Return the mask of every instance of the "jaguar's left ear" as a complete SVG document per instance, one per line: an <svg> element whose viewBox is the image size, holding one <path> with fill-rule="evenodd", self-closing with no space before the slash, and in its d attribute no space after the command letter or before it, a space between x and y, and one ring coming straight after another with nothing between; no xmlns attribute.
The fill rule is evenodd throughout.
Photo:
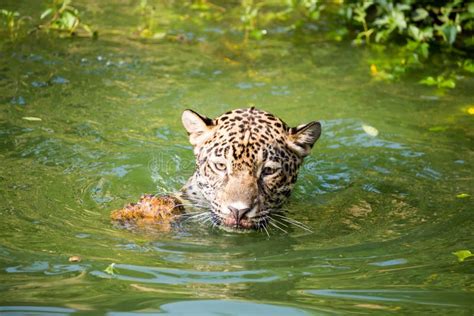
<svg viewBox="0 0 474 316"><path fill-rule="evenodd" d="M210 137L212 133L215 126L213 120L198 113L192 110L188 109L183 112L182 117L182 121L183 125L187 131L189 136L189 140L192 145L196 147L202 144L206 139Z"/></svg>
<svg viewBox="0 0 474 316"><path fill-rule="evenodd" d="M302 157L307 156L310 152L314 144L319 138L321 134L321 123L314 121L307 124L300 125L294 128L290 128L288 133L288 137L287 144L290 149L294 151Z"/></svg>

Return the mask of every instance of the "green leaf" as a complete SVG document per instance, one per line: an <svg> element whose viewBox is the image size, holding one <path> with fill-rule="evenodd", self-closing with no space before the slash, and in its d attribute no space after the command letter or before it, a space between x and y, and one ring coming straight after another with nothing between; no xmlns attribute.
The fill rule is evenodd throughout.
<svg viewBox="0 0 474 316"><path fill-rule="evenodd" d="M415 16L413 18L414 21L420 21L424 19L429 15L428 11L427 11L423 8L419 8L415 10Z"/></svg>
<svg viewBox="0 0 474 316"><path fill-rule="evenodd" d="M436 81L433 77L429 76L425 78L420 81L419 82L419 83L430 86L437 85L437 79Z"/></svg>
<svg viewBox="0 0 474 316"><path fill-rule="evenodd" d="M468 250L461 250L451 253L457 257L459 262L462 262L466 259L470 257L474 256L474 254L470 253L472 252Z"/></svg>
<svg viewBox="0 0 474 316"><path fill-rule="evenodd" d="M104 272L108 273L106 274L114 275L118 272L117 271L115 268L115 263L112 263L104 269Z"/></svg>
<svg viewBox="0 0 474 316"><path fill-rule="evenodd" d="M428 58L429 54L429 44L427 43L422 43L420 46L420 52L423 58Z"/></svg>
<svg viewBox="0 0 474 316"><path fill-rule="evenodd" d="M8 18L17 17L19 16L19 12L15 11L10 11L3 9L0 12L0 13Z"/></svg>
<svg viewBox="0 0 474 316"><path fill-rule="evenodd" d="M89 25L82 23L81 25L84 30L90 35L92 36L93 35L93 31L91 29Z"/></svg>
<svg viewBox="0 0 474 316"><path fill-rule="evenodd" d="M474 14L474 2L472 2L468 4L467 9L468 7L468 12L472 14Z"/></svg>
<svg viewBox="0 0 474 316"><path fill-rule="evenodd" d="M43 12L40 17L40 19L43 19L52 13L52 9L50 8L49 8L44 11Z"/></svg>
<svg viewBox="0 0 474 316"><path fill-rule="evenodd" d="M255 39L257 40L261 40L264 35L268 33L267 32L266 30L261 30L255 29L250 32L250 36Z"/></svg>
<svg viewBox="0 0 474 316"><path fill-rule="evenodd" d="M465 70L469 72L474 73L474 62L471 60L465 60L462 66L464 70Z"/></svg>
<svg viewBox="0 0 474 316"><path fill-rule="evenodd" d="M421 33L419 28L414 25L410 25L408 29L408 34L414 39L419 42L423 40L422 39Z"/></svg>
<svg viewBox="0 0 474 316"><path fill-rule="evenodd" d="M452 79L444 79L444 78L438 83L438 87L441 88L455 88L456 84L454 80Z"/></svg>
<svg viewBox="0 0 474 316"><path fill-rule="evenodd" d="M76 16L71 12L69 11L65 11L67 12L64 12L62 20L65 28L72 31L75 27L78 22L78 20Z"/></svg>
<svg viewBox="0 0 474 316"><path fill-rule="evenodd" d="M453 44L456 39L457 31L456 25L448 24L443 26L442 31L446 38L447 42L451 45Z"/></svg>
<svg viewBox="0 0 474 316"><path fill-rule="evenodd" d="M459 199L466 198L470 197L470 195L466 193L461 193L457 195L456 194L456 198L461 198Z"/></svg>
<svg viewBox="0 0 474 316"><path fill-rule="evenodd" d="M407 22L406 22L404 13L400 11L393 11L392 14L393 20L396 27L398 28L399 32L407 28Z"/></svg>

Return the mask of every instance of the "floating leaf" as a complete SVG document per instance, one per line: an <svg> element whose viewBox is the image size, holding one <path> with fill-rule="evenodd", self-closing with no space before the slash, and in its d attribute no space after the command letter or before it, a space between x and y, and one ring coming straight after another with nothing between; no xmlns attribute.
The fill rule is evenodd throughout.
<svg viewBox="0 0 474 316"><path fill-rule="evenodd" d="M42 119L37 117L22 117L22 119L29 121L42 121Z"/></svg>
<svg viewBox="0 0 474 316"><path fill-rule="evenodd" d="M165 38L167 34L166 32L157 32L153 34L152 37L153 39L160 40Z"/></svg>
<svg viewBox="0 0 474 316"><path fill-rule="evenodd" d="M463 262L466 259L474 256L474 254L472 254L470 250L461 250L451 253L457 257L459 262Z"/></svg>
<svg viewBox="0 0 474 316"><path fill-rule="evenodd" d="M71 262L80 262L82 260L80 256L72 256L68 258L68 261Z"/></svg>
<svg viewBox="0 0 474 316"><path fill-rule="evenodd" d="M369 136L376 137L379 133L379 131L374 127L367 125L363 124L362 127L362 128L366 134L367 133Z"/></svg>
<svg viewBox="0 0 474 316"><path fill-rule="evenodd" d="M115 263L112 263L104 269L104 273L105 271L108 274L113 275L118 272L117 271L115 268Z"/></svg>
<svg viewBox="0 0 474 316"><path fill-rule="evenodd" d="M470 196L470 195L466 193L461 193L455 196L458 198L462 198L460 199L465 198L471 197Z"/></svg>

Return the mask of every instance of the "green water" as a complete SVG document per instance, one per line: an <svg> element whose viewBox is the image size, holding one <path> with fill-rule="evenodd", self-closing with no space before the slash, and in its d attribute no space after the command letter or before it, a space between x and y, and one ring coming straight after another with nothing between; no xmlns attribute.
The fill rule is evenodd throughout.
<svg viewBox="0 0 474 316"><path fill-rule="evenodd" d="M104 34L98 41L59 39L43 36L29 38L20 44L5 46L0 53L0 314L102 314L119 315L123 313L304 315L309 314L474 314L474 260L459 263L452 252L463 249L474 251L473 180L473 119L465 110L472 105L473 77L460 78L456 88L443 94L415 82L443 67L434 65L392 84L372 80L368 67L373 53L347 43L270 37L240 50L232 50L216 28L182 28L193 41L148 43L131 39L128 35L135 22L132 10L109 1L88 18L102 29L112 25L127 31L122 34ZM152 230L129 231L115 227L109 221L110 211L136 199L143 193L177 191L194 170L192 151L180 122L181 112L188 107L212 117L233 108L252 106L272 112L292 125L319 119L323 127L322 136L307 159L287 209L290 216L311 228L312 233L294 227L285 232L270 229L270 237L256 232L245 234L231 233L190 222L169 233ZM378 136L369 135L363 125L377 128ZM103 271L115 262L115 276ZM78 263L67 262L73 254L83 259ZM42 121L30 121L24 117L38 117ZM463 192L472 197L457 198Z"/></svg>

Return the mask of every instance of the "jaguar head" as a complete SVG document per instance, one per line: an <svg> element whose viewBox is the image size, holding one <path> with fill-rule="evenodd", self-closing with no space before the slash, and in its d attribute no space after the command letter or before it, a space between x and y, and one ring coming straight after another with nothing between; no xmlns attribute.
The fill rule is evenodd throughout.
<svg viewBox="0 0 474 316"><path fill-rule="evenodd" d="M186 187L198 202L209 206L214 224L232 228L257 229L268 224L272 217L272 212L277 211L289 196L295 184L299 168L321 133L321 124L315 121L292 128L288 127L282 120L269 113L253 108L232 110L212 120L191 110L183 111L182 122L188 133L190 142L193 146L196 159L196 170Z"/></svg>

